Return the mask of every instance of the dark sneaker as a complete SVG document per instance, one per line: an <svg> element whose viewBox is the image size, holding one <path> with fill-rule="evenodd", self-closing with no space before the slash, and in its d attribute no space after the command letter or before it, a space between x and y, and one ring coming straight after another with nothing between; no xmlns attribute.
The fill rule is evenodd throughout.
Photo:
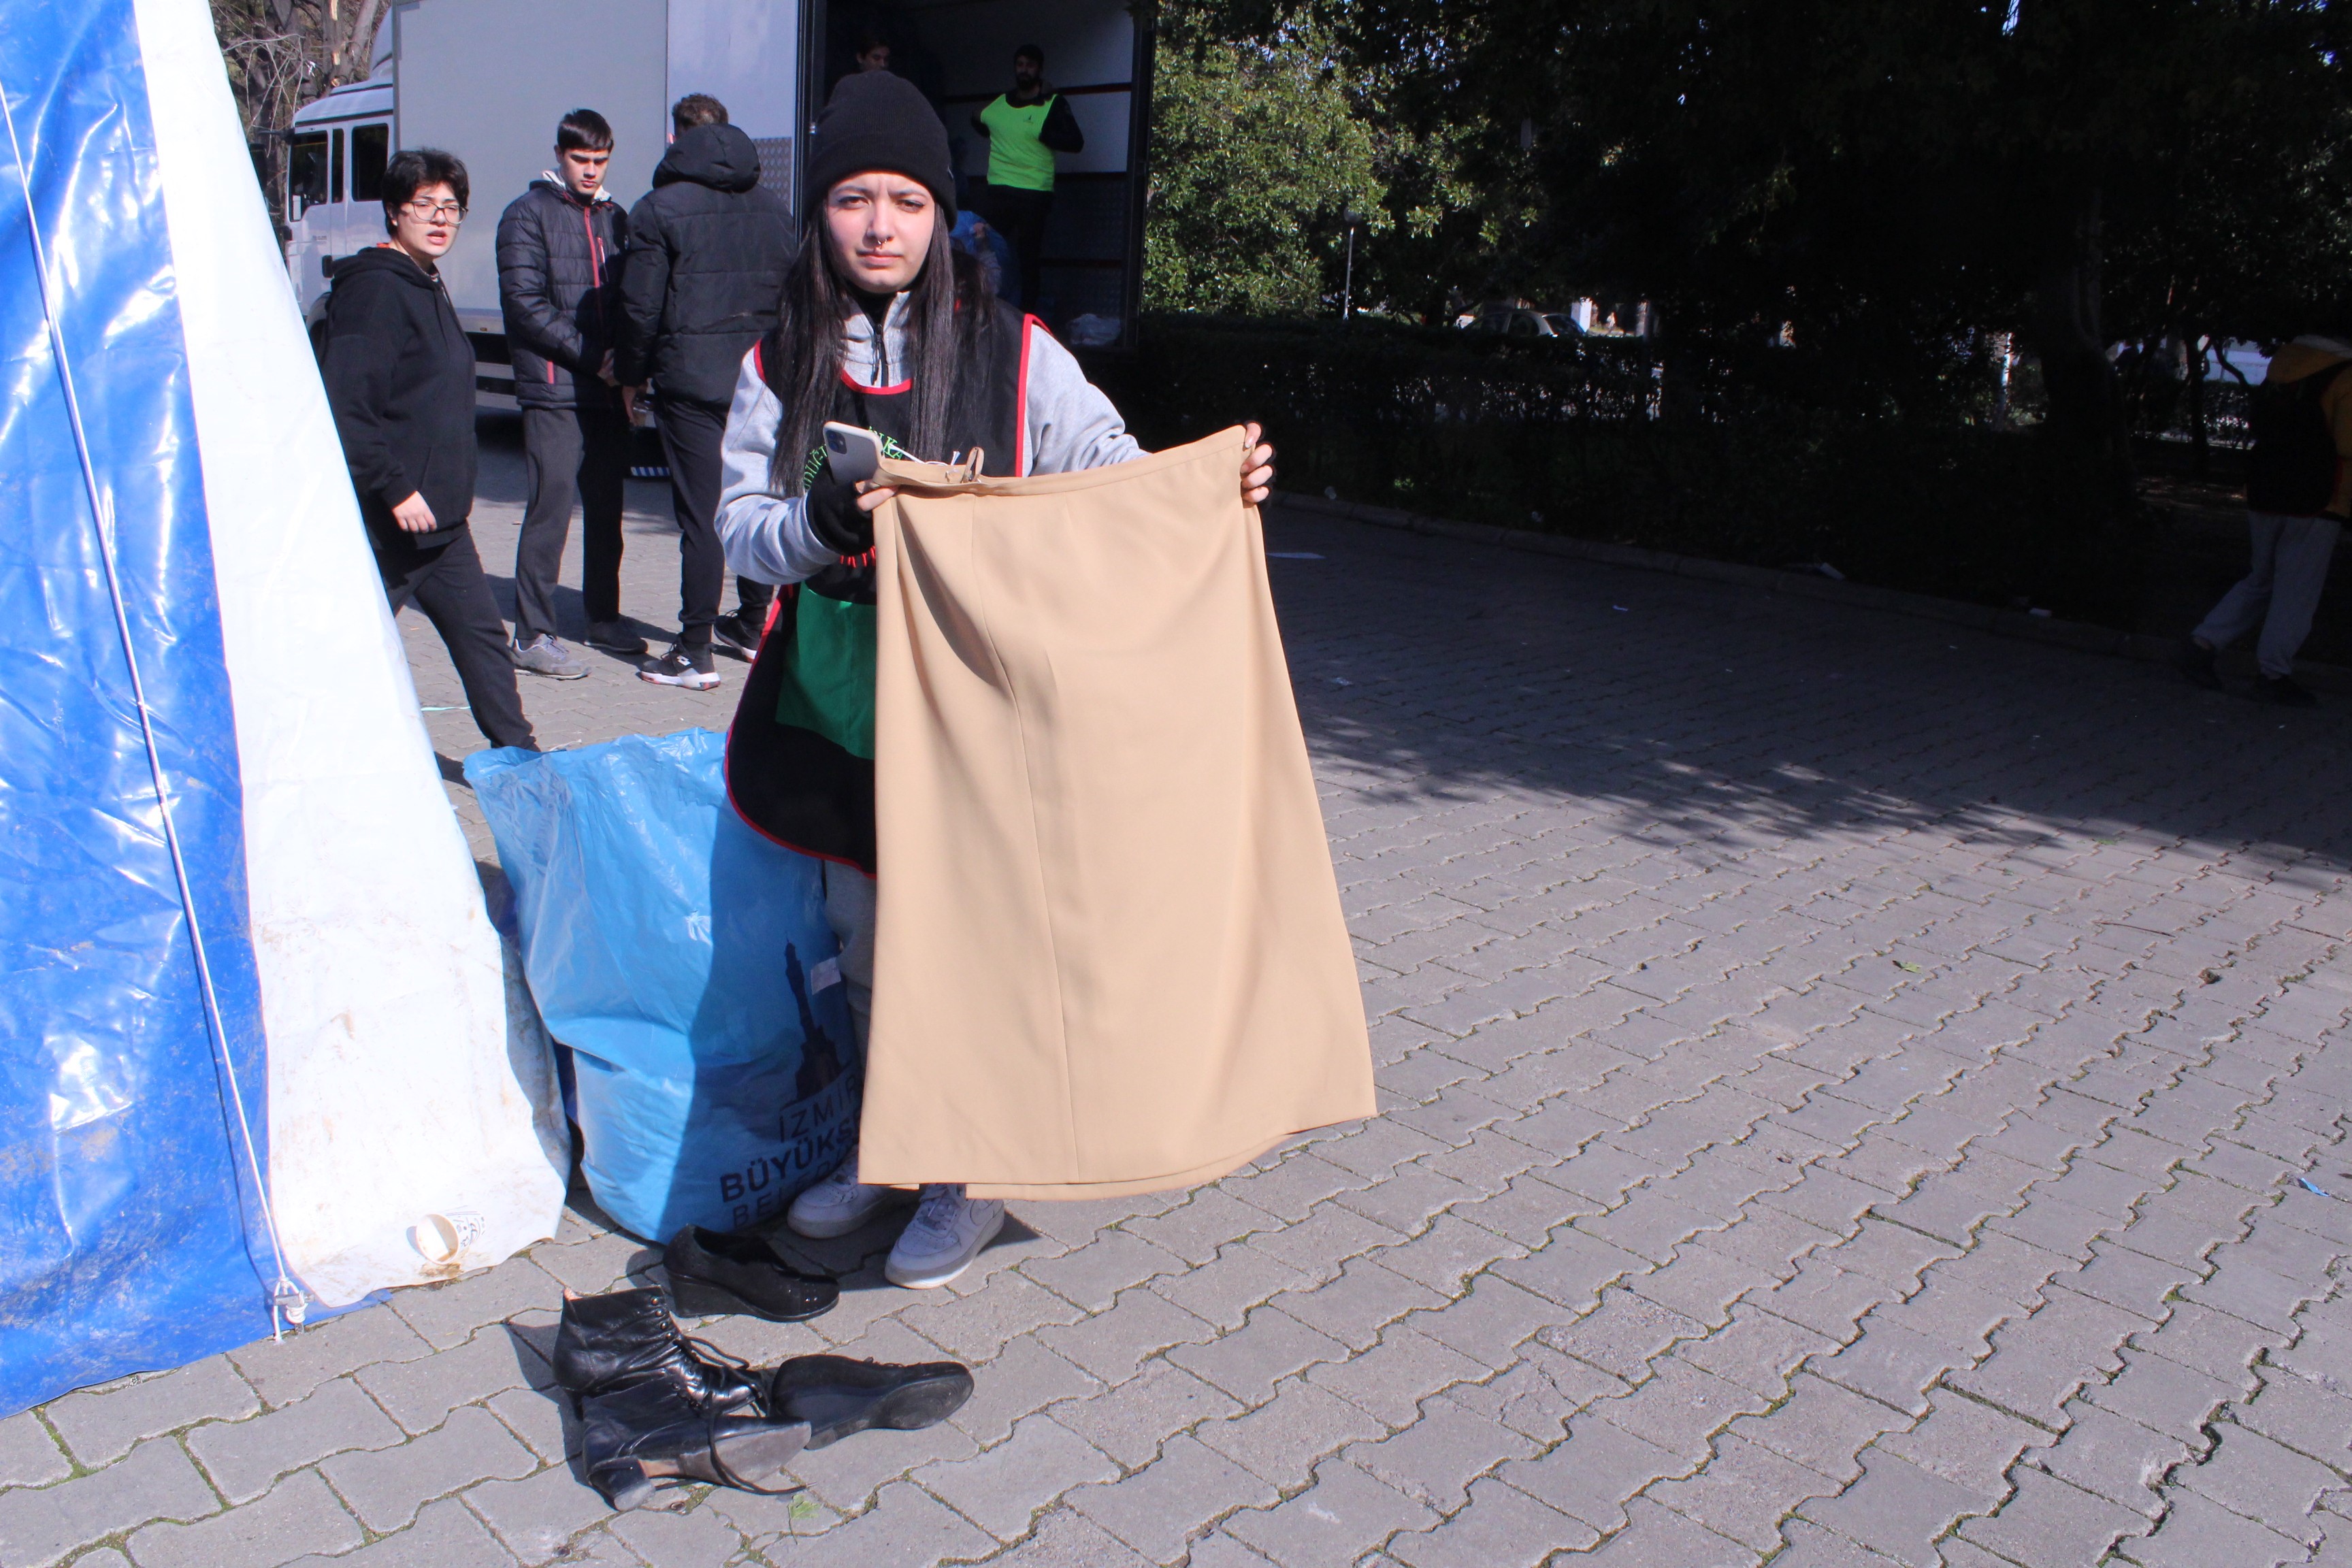
<svg viewBox="0 0 2352 1568"><path fill-rule="evenodd" d="M2223 690L2223 683L2217 670L2217 650L2190 638L2175 658L2176 668L2192 684L2210 690Z"/></svg>
<svg viewBox="0 0 2352 1568"><path fill-rule="evenodd" d="M2274 705L2305 709L2316 709L2320 704L2316 695L2289 677L2261 677L2256 685L2259 700Z"/></svg>
<svg viewBox="0 0 2352 1568"><path fill-rule="evenodd" d="M709 647L691 649L678 643L660 658L640 667L640 678L650 682L701 690L718 687L720 682Z"/></svg>
<svg viewBox="0 0 2352 1568"><path fill-rule="evenodd" d="M552 635L542 634L528 642L518 642L510 646L510 658L518 669L561 680L584 678L590 671Z"/></svg>
<svg viewBox="0 0 2352 1568"><path fill-rule="evenodd" d="M646 639L635 634L625 620L591 624L583 640L586 646L604 651L627 656L644 656L650 650Z"/></svg>
<svg viewBox="0 0 2352 1568"><path fill-rule="evenodd" d="M722 650L749 661L756 657L762 635L762 627L740 611L735 614L719 617L713 625L716 646Z"/></svg>

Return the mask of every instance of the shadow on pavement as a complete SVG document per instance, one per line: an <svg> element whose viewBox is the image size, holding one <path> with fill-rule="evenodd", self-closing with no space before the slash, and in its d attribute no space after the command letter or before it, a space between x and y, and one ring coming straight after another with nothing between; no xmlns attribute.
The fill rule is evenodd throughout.
<svg viewBox="0 0 2352 1568"><path fill-rule="evenodd" d="M2273 871L2312 856L2333 867L2352 859L2352 710L2288 711L2193 689L2163 668L2022 643L1921 619L1276 512L1268 517L1270 544L1311 548L1325 559L1271 563L1302 720L1325 786L1336 852L1347 857L1350 827L1335 784L1378 801L1486 801L1521 792L1545 804L1551 854L1580 847L1559 832L1561 797L1591 803L1589 844L1622 834L1704 863L1847 834L1877 837L1927 826L1967 842L2086 847L2127 833L2240 851Z"/></svg>

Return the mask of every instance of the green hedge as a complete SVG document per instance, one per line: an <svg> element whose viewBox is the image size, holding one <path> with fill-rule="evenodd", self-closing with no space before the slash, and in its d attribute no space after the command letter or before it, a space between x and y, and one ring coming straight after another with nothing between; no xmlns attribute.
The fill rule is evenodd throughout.
<svg viewBox="0 0 2352 1568"><path fill-rule="evenodd" d="M2008 605L2021 599L2084 618L2128 620L2137 594L2126 544L2063 526L2070 509L2038 469L2033 440L1951 420L1898 420L1778 400L1717 364L1690 372L1704 394L1679 397L1645 342L1527 342L1441 329L1254 322L1165 316L1146 318L1134 355L1102 359L1091 367L1148 447L1179 443L1244 418L1261 419L1277 447L1282 486L1464 521L1538 530L1752 564L1827 562L1855 581Z"/></svg>

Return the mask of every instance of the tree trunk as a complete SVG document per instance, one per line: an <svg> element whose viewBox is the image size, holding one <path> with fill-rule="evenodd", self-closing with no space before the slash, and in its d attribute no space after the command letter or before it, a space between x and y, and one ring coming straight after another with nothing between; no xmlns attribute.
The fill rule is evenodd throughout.
<svg viewBox="0 0 2352 1568"><path fill-rule="evenodd" d="M361 0L352 17L349 29L335 42L331 70L337 81L359 80L366 77L376 30L375 22L381 0Z"/></svg>
<svg viewBox="0 0 2352 1568"><path fill-rule="evenodd" d="M2048 396L2048 439L2071 462L2099 470L2107 484L2127 498L2131 477L2127 431L2119 389L2101 329L2102 267L2100 195L2095 188L2087 190L2061 215L2060 228L2033 300L2033 326Z"/></svg>

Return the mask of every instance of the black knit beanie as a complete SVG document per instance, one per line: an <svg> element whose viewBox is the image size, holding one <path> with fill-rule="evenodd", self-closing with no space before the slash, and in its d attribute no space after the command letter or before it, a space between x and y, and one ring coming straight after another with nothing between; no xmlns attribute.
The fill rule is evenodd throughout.
<svg viewBox="0 0 2352 1568"><path fill-rule="evenodd" d="M946 129L919 89L908 80L884 70L845 76L837 85L818 117L809 174L811 195L820 205L834 184L851 175L874 169L899 174L925 184L950 220L956 215L955 187Z"/></svg>

